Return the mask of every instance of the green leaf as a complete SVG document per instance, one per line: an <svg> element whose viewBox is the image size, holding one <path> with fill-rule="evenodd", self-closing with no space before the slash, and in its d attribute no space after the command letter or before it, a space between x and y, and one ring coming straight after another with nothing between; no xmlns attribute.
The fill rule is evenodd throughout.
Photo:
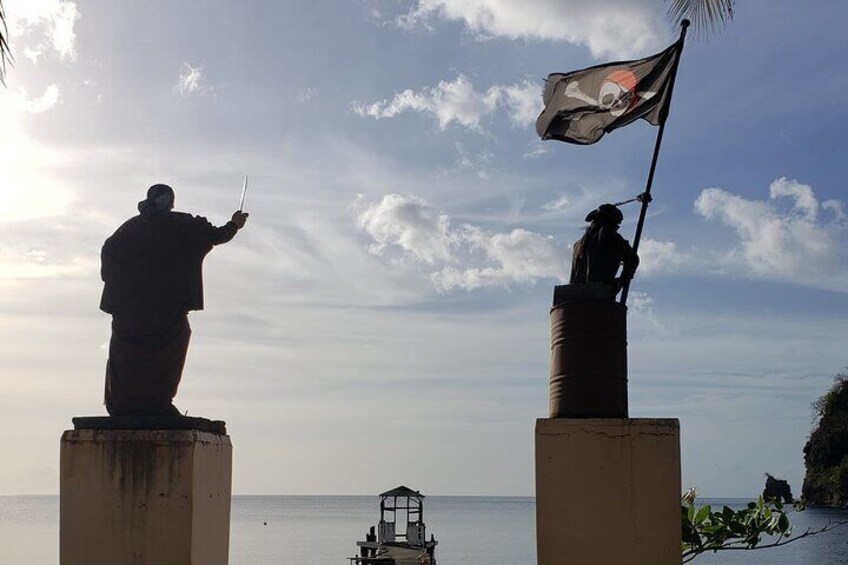
<svg viewBox="0 0 848 565"><path fill-rule="evenodd" d="M711 513L711 506L707 505L700 508L695 516L694 523L698 525L702 524L705 520Z"/></svg>

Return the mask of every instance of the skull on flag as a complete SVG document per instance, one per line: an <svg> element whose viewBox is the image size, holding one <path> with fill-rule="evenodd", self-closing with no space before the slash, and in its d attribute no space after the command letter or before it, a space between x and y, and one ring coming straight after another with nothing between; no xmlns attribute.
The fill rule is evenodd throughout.
<svg viewBox="0 0 848 565"><path fill-rule="evenodd" d="M612 72L604 79L599 92L598 105L602 108L609 111L613 116L618 117L631 109L638 102L639 98L636 94L637 77L630 69L620 69Z"/></svg>

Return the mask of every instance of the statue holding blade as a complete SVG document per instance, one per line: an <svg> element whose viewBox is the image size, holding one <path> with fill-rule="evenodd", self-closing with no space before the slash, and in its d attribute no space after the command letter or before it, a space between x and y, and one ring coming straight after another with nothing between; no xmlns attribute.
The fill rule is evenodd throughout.
<svg viewBox="0 0 848 565"><path fill-rule="evenodd" d="M172 402L181 379L191 332L188 311L203 309L202 262L213 247L230 241L245 224L248 217L242 210L247 183L245 179L240 208L225 225L217 227L202 217L173 211L175 196L172 188L164 184L152 185L138 206L139 214L128 220L104 243L101 254L101 275L104 285L100 309L112 315L112 333L106 370L105 405L110 415L144 416L149 415L173 416L181 414Z"/></svg>

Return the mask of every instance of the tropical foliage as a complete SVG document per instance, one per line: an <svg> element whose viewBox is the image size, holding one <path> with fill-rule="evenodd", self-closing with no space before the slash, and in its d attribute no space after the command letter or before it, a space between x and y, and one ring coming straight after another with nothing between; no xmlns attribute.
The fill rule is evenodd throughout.
<svg viewBox="0 0 848 565"><path fill-rule="evenodd" d="M702 553L737 550L748 550L779 547L807 537L828 531L839 526L845 525L848 521L829 523L817 530L809 529L798 535L793 536L793 528L789 517L790 513L804 510L803 503L797 502L786 507L777 500L765 500L760 496L756 502L750 502L743 510L734 510L725 505L719 510L713 510L710 505L696 506L694 490L683 497L682 506L682 563L688 563Z"/></svg>
<svg viewBox="0 0 848 565"><path fill-rule="evenodd" d="M668 8L668 17L673 23L678 24L684 19L689 19L695 31L705 35L720 29L732 19L734 14L735 0L664 0Z"/></svg>
<svg viewBox="0 0 848 565"><path fill-rule="evenodd" d="M0 79L0 83L5 84L6 65L7 61L10 65L13 61L7 40L8 36L8 29L6 25L6 14L1 0L0 1Z"/></svg>

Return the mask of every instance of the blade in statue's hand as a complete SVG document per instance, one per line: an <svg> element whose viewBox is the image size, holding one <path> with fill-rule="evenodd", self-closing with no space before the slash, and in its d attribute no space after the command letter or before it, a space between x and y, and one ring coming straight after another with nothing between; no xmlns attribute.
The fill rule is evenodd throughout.
<svg viewBox="0 0 848 565"><path fill-rule="evenodd" d="M243 211L243 209L248 182L248 177L246 174L245 178L241 195L240 201L239 212Z"/></svg>

